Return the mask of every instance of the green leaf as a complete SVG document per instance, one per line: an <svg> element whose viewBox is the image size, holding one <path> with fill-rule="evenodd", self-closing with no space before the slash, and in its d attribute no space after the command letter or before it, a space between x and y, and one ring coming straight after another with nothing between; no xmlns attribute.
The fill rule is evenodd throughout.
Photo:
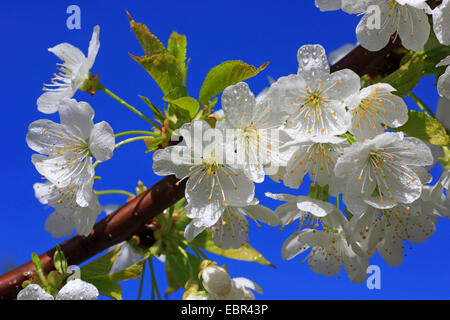
<svg viewBox="0 0 450 320"><path fill-rule="evenodd" d="M211 232L208 230L206 230L203 232L193 240L192 244L205 249L206 250L215 254L229 258L237 260L259 263L265 265L276 268L273 264L268 261L262 254L248 244L247 243L239 249L229 249L225 250L217 247L211 239Z"/></svg>
<svg viewBox="0 0 450 320"><path fill-rule="evenodd" d="M131 279L138 279L142 271L143 263L144 260L140 260L135 264L118 272L112 274L108 274L111 269L113 263L117 256L120 247L112 251L111 251L81 268L81 276L82 280L91 283L96 286L100 294L119 300L122 299L122 287L116 282L125 281Z"/></svg>
<svg viewBox="0 0 450 320"><path fill-rule="evenodd" d="M403 131L406 135L417 138L425 142L440 146L450 146L450 138L444 126L436 119L431 117L425 113L411 110L409 112L409 118L407 123L401 127L397 128L392 128L392 130L397 131Z"/></svg>
<svg viewBox="0 0 450 320"><path fill-rule="evenodd" d="M188 111L190 118L193 118L199 110L200 106L197 100L191 97L184 97L174 100L166 97L162 99L177 106L187 111Z"/></svg>
<svg viewBox="0 0 450 320"><path fill-rule="evenodd" d="M93 261L87 264L80 268L81 270L81 275L83 279L91 278L102 275L106 275L110 271L113 264L121 247L119 247L114 250L110 251Z"/></svg>
<svg viewBox="0 0 450 320"><path fill-rule="evenodd" d="M309 194L308 196L314 199L316 199L327 202L329 201L329 186L327 185L323 187L316 183L312 183L314 184L311 184Z"/></svg>
<svg viewBox="0 0 450 320"><path fill-rule="evenodd" d="M185 79L183 63L173 56L167 53L168 54L156 54L149 56L138 57L130 54L130 56L142 66L152 77L166 96L174 100L188 94L185 88Z"/></svg>
<svg viewBox="0 0 450 320"><path fill-rule="evenodd" d="M258 68L256 68L238 60L233 60L224 62L210 70L205 79L202 85L199 96L199 101L201 105L205 105L210 100L222 92L227 87L254 76L266 68L268 61Z"/></svg>
<svg viewBox="0 0 450 320"><path fill-rule="evenodd" d="M98 289L99 293L105 296L112 298L116 300L122 300L122 289L121 285L116 282L103 279L89 279L88 281L84 280L90 283L96 287Z"/></svg>
<svg viewBox="0 0 450 320"><path fill-rule="evenodd" d="M137 23L132 19L131 15L127 12L128 17L130 22L130 26L136 36L142 47L146 56L151 56L157 54L162 54L167 53L167 50L157 37L150 32L146 25L141 23Z"/></svg>
<svg viewBox="0 0 450 320"><path fill-rule="evenodd" d="M56 245L56 249L53 260L54 260L54 265L56 270L62 275L66 275L68 264L67 266L67 261L61 248L57 243Z"/></svg>
<svg viewBox="0 0 450 320"><path fill-rule="evenodd" d="M169 39L168 44L168 52L176 58L181 62L185 63L186 57L187 44L187 40L185 35L181 35L174 31L173 31Z"/></svg>
<svg viewBox="0 0 450 320"><path fill-rule="evenodd" d="M397 70L381 80L379 82L387 83L391 84L396 90L395 94L402 97L407 96L417 84L420 80L423 75L424 59L427 57L421 53L422 54L414 54Z"/></svg>
<svg viewBox="0 0 450 320"><path fill-rule="evenodd" d="M42 272L43 272L43 265L38 255L37 254L33 252L32 255L32 260L34 264L36 267L37 271Z"/></svg>

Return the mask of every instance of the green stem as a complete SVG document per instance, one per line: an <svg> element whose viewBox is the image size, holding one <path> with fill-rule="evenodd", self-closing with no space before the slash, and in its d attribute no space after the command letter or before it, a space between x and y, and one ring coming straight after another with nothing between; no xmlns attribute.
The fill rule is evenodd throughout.
<svg viewBox="0 0 450 320"><path fill-rule="evenodd" d="M152 281L152 300L154 300L155 296L155 291L158 298L158 300L162 300L161 297L156 280L155 273L154 275L153 261L151 257L149 260L149 265L151 273Z"/></svg>
<svg viewBox="0 0 450 320"><path fill-rule="evenodd" d="M126 195L130 197L135 197L135 194L132 193L124 190L103 190L99 191L95 190L94 193L97 195L117 194L121 194Z"/></svg>
<svg viewBox="0 0 450 320"><path fill-rule="evenodd" d="M130 138L122 141L116 144L115 149L126 144L136 141L143 140L150 138L153 138L150 136L140 136L138 137Z"/></svg>
<svg viewBox="0 0 450 320"><path fill-rule="evenodd" d="M146 260L144 260L142 270L140 282L138 295L137 300L141 300L143 286L145 274L146 264Z"/></svg>
<svg viewBox="0 0 450 320"><path fill-rule="evenodd" d="M145 115L135 108L113 93L108 89L104 87L102 91L104 92L117 101L127 108L140 117L149 123L156 127L160 127L159 126L158 124L147 117Z"/></svg>
<svg viewBox="0 0 450 320"><path fill-rule="evenodd" d="M436 118L432 110L428 107L426 103L413 93L411 91L410 96L421 110L424 112L426 112L431 116L434 118Z"/></svg>
<svg viewBox="0 0 450 320"><path fill-rule="evenodd" d="M115 134L116 139L118 137L119 137L127 135L148 135L157 136L159 135L154 132L148 131L143 131L140 130L136 131L128 131L122 132Z"/></svg>

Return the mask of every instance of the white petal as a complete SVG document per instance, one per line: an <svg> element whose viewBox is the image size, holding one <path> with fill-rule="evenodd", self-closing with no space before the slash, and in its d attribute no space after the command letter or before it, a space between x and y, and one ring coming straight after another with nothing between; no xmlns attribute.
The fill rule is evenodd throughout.
<svg viewBox="0 0 450 320"><path fill-rule="evenodd" d="M221 267L215 266L207 267L202 273L202 283L205 289L210 293L221 296L228 294L231 289L232 284L231 279L227 271Z"/></svg>
<svg viewBox="0 0 450 320"><path fill-rule="evenodd" d="M71 86L69 86L60 91L46 91L38 98L37 102L38 110L43 113L48 114L54 113L58 111L62 100L66 98L72 98L75 93Z"/></svg>
<svg viewBox="0 0 450 320"><path fill-rule="evenodd" d="M366 49L370 51L378 51L384 48L388 43L391 36L395 31L394 24L395 23L397 14L395 10L393 11L392 16L390 13L391 7L387 1L379 1L377 4L381 11L381 24L380 22L381 29L372 29L369 25L370 19L373 19L374 12L366 13L359 23L356 30L357 39L360 44Z"/></svg>
<svg viewBox="0 0 450 320"><path fill-rule="evenodd" d="M439 6L434 9L432 14L433 16L433 25L436 36L441 44L450 45L450 0L444 0Z"/></svg>
<svg viewBox="0 0 450 320"><path fill-rule="evenodd" d="M446 97L441 97L438 104L436 113L436 117L444 126L447 130L450 130L450 99L444 98Z"/></svg>
<svg viewBox="0 0 450 320"><path fill-rule="evenodd" d="M227 121L235 127L242 126L251 122L254 115L256 105L256 101L253 94L250 90L247 84L243 82L240 82L236 84L228 87L224 91L222 97L222 108L225 115Z"/></svg>
<svg viewBox="0 0 450 320"><path fill-rule="evenodd" d="M192 220L186 227L184 233L184 235L187 241L190 242L199 234L207 228L206 226L198 227L197 228Z"/></svg>
<svg viewBox="0 0 450 320"><path fill-rule="evenodd" d="M428 21L428 17L425 12L421 9L410 7L408 7L404 10L402 10L402 15L399 20L399 27L398 32L400 37L402 41L403 46L408 49L415 51L422 51L426 42L427 42L430 34L430 26Z"/></svg>
<svg viewBox="0 0 450 320"><path fill-rule="evenodd" d="M52 52L54 54L59 58L65 62L71 65L77 65L82 64L86 57L79 49L68 43L62 43L48 49L48 51Z"/></svg>
<svg viewBox="0 0 450 320"><path fill-rule="evenodd" d="M54 211L47 219L45 223L45 230L52 233L52 237L57 238L64 237L68 236L72 234L75 226L72 219L68 218L61 214Z"/></svg>
<svg viewBox="0 0 450 320"><path fill-rule="evenodd" d="M437 85L439 94L443 97L450 99L450 67L447 67L447 68L444 74L442 74L438 80L438 84ZM450 63L450 55L445 61L449 60ZM440 64L436 65L439 66L439 65Z"/></svg>
<svg viewBox="0 0 450 320"><path fill-rule="evenodd" d="M92 229L97 219L98 215L102 212L103 208L102 207L95 196L89 205L89 207L79 209L79 214L78 212L75 214L73 219L77 230L78 234L85 236L88 236Z"/></svg>
<svg viewBox="0 0 450 320"><path fill-rule="evenodd" d="M48 293L38 285L36 284L29 284L29 285L20 291L17 296L17 300L54 300L53 296Z"/></svg>
<svg viewBox="0 0 450 320"><path fill-rule="evenodd" d="M317 79L329 75L330 70L325 50L321 45L306 45L299 48L297 55L299 65L298 74L308 81L308 80L313 79Z"/></svg>
<svg viewBox="0 0 450 320"><path fill-rule="evenodd" d="M213 234L212 234L215 245L220 248L225 250L230 248L237 249L243 246L246 242L248 238L248 224L247 220L243 214L239 212L238 208L231 207L227 207L218 222L211 227Z"/></svg>
<svg viewBox="0 0 450 320"><path fill-rule="evenodd" d="M61 289L56 297L56 300L97 300L99 293L95 286L79 279L75 279L70 281Z"/></svg>
<svg viewBox="0 0 450 320"><path fill-rule="evenodd" d="M86 139L90 137L91 131L94 125L93 122L94 115L94 111L88 103L84 102L78 102L73 99L62 99L59 110L60 122L70 127L77 127L81 133L81 138Z"/></svg>
<svg viewBox="0 0 450 320"><path fill-rule="evenodd" d="M281 222L279 217L271 210L261 205L252 205L244 208L240 208L241 211L250 217L271 226L275 226L280 225Z"/></svg>
<svg viewBox="0 0 450 320"><path fill-rule="evenodd" d="M245 288L253 290L261 294L263 294L263 290L262 289L259 285L252 281L246 278L238 277L237 278L233 278L232 280L236 286Z"/></svg>
<svg viewBox="0 0 450 320"><path fill-rule="evenodd" d="M314 199L307 197L299 196L297 199L297 208L302 211L311 213L313 215L317 217L324 217L326 216L333 211L334 211L335 207L331 204L320 200Z"/></svg>
<svg viewBox="0 0 450 320"><path fill-rule="evenodd" d="M108 160L112 157L115 146L115 139L114 135L113 130L107 122L103 121L102 122L95 124L92 130L89 140L89 149L96 160L103 162L104 161Z"/></svg>
<svg viewBox="0 0 450 320"><path fill-rule="evenodd" d="M135 252L133 248L127 243L125 242L119 252L116 259L115 259L110 271L108 272L111 274L118 272L127 268L133 265L141 259L141 255Z"/></svg>
<svg viewBox="0 0 450 320"><path fill-rule="evenodd" d="M99 38L100 27L97 25L96 25L93 30L92 38L91 39L89 44L88 53L88 60L89 60L91 64L93 64L99 50L100 45Z"/></svg>
<svg viewBox="0 0 450 320"><path fill-rule="evenodd" d="M181 146L171 146L166 148L157 150L153 154L153 172L161 176L171 175L173 174L179 179L184 178L189 172L189 168L193 167L195 163L195 160L190 161L190 151L187 147Z"/></svg>

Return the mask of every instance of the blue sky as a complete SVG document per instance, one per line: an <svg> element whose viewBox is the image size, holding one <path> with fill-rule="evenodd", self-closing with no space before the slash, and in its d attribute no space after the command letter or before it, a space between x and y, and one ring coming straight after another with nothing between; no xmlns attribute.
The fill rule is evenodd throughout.
<svg viewBox="0 0 450 320"><path fill-rule="evenodd" d="M0 213L0 265L21 264L29 260L33 251L40 253L52 247L55 240L44 229L44 223L51 210L42 206L34 197L32 184L41 180L30 161L32 153L24 141L28 125L37 119L48 118L57 121L57 115L44 115L37 111L36 100L41 93L42 83L49 81L56 69L55 63L60 61L46 49L62 42L69 42L86 53L93 27L97 24L101 25L100 39L101 47L92 72L101 75L100 79L104 85L136 107L147 111L137 94L147 96L155 104L162 104L162 95L154 81L128 54L142 55L142 51L129 26L125 11L128 10L136 21L145 23L165 43L173 30L188 36L189 67L187 82L190 95L197 97L202 82L209 69L223 61L239 59L256 66L270 60L270 65L258 76L247 82L256 94L268 85L267 76L275 78L297 72L296 52L301 45L321 43L329 53L344 44L357 42L354 31L359 18L340 12L321 13L310 0L286 1L240 1L232 0L224 2L198 1L110 1L2 1L0 15L2 76L1 83L3 134L1 165L4 169L1 190L3 201ZM450 299L449 220L440 219L436 233L426 243L406 248L407 257L401 267L389 267L377 254L370 262L381 267L381 290L369 290L365 284L357 285L350 282L344 271L340 278L315 275L299 258L288 261L281 261L280 247L292 230L288 229L280 232L275 228L251 226L250 235L251 244L262 252L278 269L211 256L228 267L232 276L248 277L260 284L266 293L256 298L274 299ZM141 142L118 149L113 159L101 165L96 173L104 178L96 184L96 188L133 190L139 178L148 186L161 179L152 172L151 154L144 154L145 147ZM105 94L100 93L92 97L80 91L74 98L91 103L96 113L95 122L108 121L116 132L131 130L147 130L146 122L135 116ZM433 78L423 79L414 92L434 109L438 100ZM264 183L257 186L257 195L265 205L275 208L279 203L263 197L264 192L288 192L289 190L267 179ZM76 3L81 9L81 30L69 30L66 26L66 7ZM138 281L130 281L124 285L124 299L136 299ZM126 199L122 196L101 196L101 204L123 203ZM161 262L155 262L160 287L163 291L166 285ZM146 282L144 297L150 296L150 283ZM180 298L182 293L175 293L172 298Z"/></svg>

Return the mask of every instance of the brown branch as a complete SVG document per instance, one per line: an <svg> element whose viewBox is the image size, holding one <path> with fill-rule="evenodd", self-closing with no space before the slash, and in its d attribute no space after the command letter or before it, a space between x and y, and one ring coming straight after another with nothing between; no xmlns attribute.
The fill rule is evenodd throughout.
<svg viewBox="0 0 450 320"><path fill-rule="evenodd" d="M147 223L152 220L155 216L181 199L184 195L185 184L181 183L176 187L177 179L173 176L168 176L157 183L145 192L97 223L95 225L89 236L85 237L78 235L62 243L61 247L68 261L68 265L78 265L97 254L110 247L116 244L129 239L134 235L143 231ZM33 263L30 261L0 277L0 299L15 299L23 281L27 280L35 268ZM49 272L54 269L53 260L55 249L53 248L40 256L45 272Z"/></svg>
<svg viewBox="0 0 450 320"><path fill-rule="evenodd" d="M157 215L181 199L184 195L185 183L176 186L177 179L173 176L168 176L160 181L145 192L123 206L107 217L96 223L90 235L86 237L76 236L62 243L61 247L68 260L69 265L78 265L97 254L110 247L123 241L128 240L133 236L144 231L146 225ZM401 47L398 43L391 43L384 49L377 52L371 52L359 46L330 68L332 72L347 68L351 69L360 75L368 74L372 76L385 75L397 69L400 61L399 56L394 52ZM28 280L35 268L32 262L30 261L0 277L0 299L15 299L23 281ZM52 259L55 249L53 248L40 256L45 272L49 272L55 268Z"/></svg>

